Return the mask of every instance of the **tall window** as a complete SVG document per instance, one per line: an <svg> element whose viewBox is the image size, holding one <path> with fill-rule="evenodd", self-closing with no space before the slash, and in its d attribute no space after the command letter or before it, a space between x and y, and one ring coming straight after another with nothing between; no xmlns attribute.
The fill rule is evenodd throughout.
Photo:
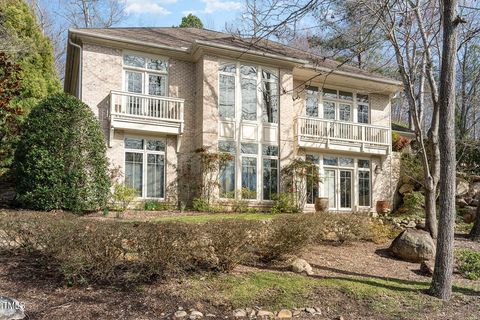
<svg viewBox="0 0 480 320"><path fill-rule="evenodd" d="M167 95L167 79L168 63L166 59L152 58L135 55L127 54L123 58L123 64L125 72L125 90L129 92L143 94L162 96Z"/></svg>
<svg viewBox="0 0 480 320"><path fill-rule="evenodd" d="M318 107L319 103L318 91L318 87L308 86L305 89L305 95L306 93L305 100L305 107L306 115L310 117L318 117L319 115L319 111Z"/></svg>
<svg viewBox="0 0 480 320"><path fill-rule="evenodd" d="M314 172L308 172L307 175L307 182L306 180L307 186L307 204L315 204L315 200L319 195L319 188L318 183L314 183L313 178ZM318 170L318 166L320 162L319 156L313 155L309 155L307 154L305 159L315 165L315 168L311 168L314 170Z"/></svg>
<svg viewBox="0 0 480 320"><path fill-rule="evenodd" d="M263 145L262 151L263 169L263 200L273 200L278 191L278 146Z"/></svg>
<svg viewBox="0 0 480 320"><path fill-rule="evenodd" d="M251 199L257 199L257 163L258 145L251 143L241 143L242 163L241 161L242 169L242 198Z"/></svg>
<svg viewBox="0 0 480 320"><path fill-rule="evenodd" d="M164 198L165 194L165 142L161 140L155 140L136 138L125 138L125 183L137 190L139 196L151 198Z"/></svg>
<svg viewBox="0 0 480 320"><path fill-rule="evenodd" d="M240 74L242 105L242 120L250 120L254 121L257 120L257 68L253 66L245 65L241 65L240 70Z"/></svg>
<svg viewBox="0 0 480 320"><path fill-rule="evenodd" d="M359 202L359 206L364 206L368 207L371 205L370 202L370 160L364 160L358 159L358 183L359 187L358 192Z"/></svg>
<svg viewBox="0 0 480 320"><path fill-rule="evenodd" d="M228 161L227 163L220 168L219 182L220 186L220 198L235 198L235 161L236 145L235 141L219 141L219 146L218 144L219 151L229 153L233 156L233 159Z"/></svg>
<svg viewBox="0 0 480 320"><path fill-rule="evenodd" d="M369 122L369 99L368 95L358 94L357 95L357 115L358 123L364 123L368 124Z"/></svg>
<svg viewBox="0 0 480 320"><path fill-rule="evenodd" d="M332 89L324 88L323 91L323 118L327 119L345 121L353 121L352 113L353 99L353 93L349 92L336 90Z"/></svg>
<svg viewBox="0 0 480 320"><path fill-rule="evenodd" d="M235 118L235 88L236 68L235 64L227 63L229 64L220 64L219 69L219 115L221 119Z"/></svg>
<svg viewBox="0 0 480 320"><path fill-rule="evenodd" d="M264 123L278 123L278 107L279 103L278 82L278 78L276 74L269 70L263 69L262 72L262 117Z"/></svg>

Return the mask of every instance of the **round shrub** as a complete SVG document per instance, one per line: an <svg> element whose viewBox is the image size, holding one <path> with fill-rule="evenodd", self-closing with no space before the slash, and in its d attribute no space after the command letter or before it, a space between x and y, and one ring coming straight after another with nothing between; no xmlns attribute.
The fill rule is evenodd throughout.
<svg viewBox="0 0 480 320"><path fill-rule="evenodd" d="M72 96L65 94L56 94L44 100L32 110L22 128L22 135L15 156L15 163L17 198L19 205L27 208L43 210L65 209L76 212L96 210L106 205L108 199L110 184L108 176L108 167L105 140L98 120L88 106Z"/></svg>

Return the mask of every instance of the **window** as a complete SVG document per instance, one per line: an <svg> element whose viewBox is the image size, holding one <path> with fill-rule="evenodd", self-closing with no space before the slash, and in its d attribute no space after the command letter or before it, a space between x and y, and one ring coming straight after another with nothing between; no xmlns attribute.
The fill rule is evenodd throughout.
<svg viewBox="0 0 480 320"><path fill-rule="evenodd" d="M125 91L135 93L162 96L167 95L167 79L168 63L166 60L155 58L149 58L141 56L127 54L123 56L123 61L125 72ZM129 101L129 105L139 106L140 105L139 101Z"/></svg>
<svg viewBox="0 0 480 320"><path fill-rule="evenodd" d="M351 105L347 104L340 104L339 119L339 120L344 121L351 121Z"/></svg>
<svg viewBox="0 0 480 320"><path fill-rule="evenodd" d="M352 172L350 171L345 170L341 170L339 171L340 177L340 207L343 208L351 208L351 204L352 182Z"/></svg>
<svg viewBox="0 0 480 320"><path fill-rule="evenodd" d="M136 138L125 138L124 142L125 150L125 184L129 185L137 190L139 196L151 198L164 198L165 194L165 142L161 140L155 140Z"/></svg>
<svg viewBox="0 0 480 320"><path fill-rule="evenodd" d="M369 99L368 95L361 94L357 94L357 105L358 103L357 110L357 118L358 123L364 123L368 124L369 122L369 107L368 102L369 104Z"/></svg>
<svg viewBox="0 0 480 320"><path fill-rule="evenodd" d="M235 76L230 75L220 74L219 79L219 114L221 119L234 118L235 116Z"/></svg>
<svg viewBox="0 0 480 320"><path fill-rule="evenodd" d="M249 199L256 199L256 195L257 185L256 181L257 177L257 159L254 157L242 156L242 198Z"/></svg>
<svg viewBox="0 0 480 320"><path fill-rule="evenodd" d="M319 101L318 96L318 88L316 87L308 86L304 89L306 90L305 103L305 107L306 115L312 117L317 117L319 116L318 105Z"/></svg>
<svg viewBox="0 0 480 320"><path fill-rule="evenodd" d="M353 100L353 92L340 91L333 89L323 88L323 116L325 119L345 121L349 122L353 121L353 116L352 112L353 106L352 102Z"/></svg>
<svg viewBox="0 0 480 320"><path fill-rule="evenodd" d="M257 120L257 71L256 67L244 65L241 65L240 70L241 91L242 95L242 120Z"/></svg>
<svg viewBox="0 0 480 320"><path fill-rule="evenodd" d="M263 163L263 200L273 200L278 191L278 146L264 145L262 149Z"/></svg>
<svg viewBox="0 0 480 320"><path fill-rule="evenodd" d="M278 106L279 102L278 85L278 79L276 75L271 71L263 69L262 72L262 117L264 123L278 123Z"/></svg>
<svg viewBox="0 0 480 320"><path fill-rule="evenodd" d="M219 141L219 151L224 152L231 153L233 158L220 168L219 180L220 188L220 198L235 198L235 160L236 146L234 141Z"/></svg>
<svg viewBox="0 0 480 320"><path fill-rule="evenodd" d="M306 185L307 191L307 199L306 203L309 204L315 204L315 200L319 195L319 187L318 183L313 183L313 178L314 172L308 172L307 175L307 182L306 180L307 186ZM319 156L313 155L308 155L307 153L306 157L306 161L308 161L316 165L314 170L318 170L318 166L320 162Z"/></svg>
<svg viewBox="0 0 480 320"><path fill-rule="evenodd" d="M370 160L364 160L358 159L358 183L359 187L358 192L359 202L359 206L364 206L368 207L371 205L370 202Z"/></svg>
<svg viewBox="0 0 480 320"><path fill-rule="evenodd" d="M335 120L336 116L336 107L334 102L329 102L325 101L323 104L323 117L324 119L328 119Z"/></svg>

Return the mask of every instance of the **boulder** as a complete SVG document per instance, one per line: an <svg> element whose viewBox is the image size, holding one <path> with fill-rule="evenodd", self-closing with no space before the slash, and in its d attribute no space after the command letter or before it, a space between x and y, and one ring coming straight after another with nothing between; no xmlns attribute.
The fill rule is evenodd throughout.
<svg viewBox="0 0 480 320"><path fill-rule="evenodd" d="M257 317L262 319L265 318L274 318L274 314L272 312L264 310L259 310L257 313Z"/></svg>
<svg viewBox="0 0 480 320"><path fill-rule="evenodd" d="M277 317L279 319L283 319L292 318L293 315L291 311L287 309L283 309L278 312Z"/></svg>
<svg viewBox="0 0 480 320"><path fill-rule="evenodd" d="M304 272L308 275L313 275L313 270L309 263L303 259L297 258L291 262L290 267L291 271L295 272L296 273L304 273Z"/></svg>
<svg viewBox="0 0 480 320"><path fill-rule="evenodd" d="M23 319L26 317L24 311L24 307L20 302L15 299L3 296L0 296L0 320L18 320Z"/></svg>
<svg viewBox="0 0 480 320"><path fill-rule="evenodd" d="M233 311L233 316L236 318L242 318L247 317L247 312L243 309L237 309Z"/></svg>
<svg viewBox="0 0 480 320"><path fill-rule="evenodd" d="M477 199L472 199L472 201L468 204L473 207L478 207L480 203L480 201Z"/></svg>
<svg viewBox="0 0 480 320"><path fill-rule="evenodd" d="M476 214L477 208L473 207L466 207L467 210L463 213L463 219L465 223L470 223L474 222L476 218Z"/></svg>
<svg viewBox="0 0 480 320"><path fill-rule="evenodd" d="M183 318L187 316L188 315L186 311L182 310L179 310L174 313L174 318Z"/></svg>
<svg viewBox="0 0 480 320"><path fill-rule="evenodd" d="M417 229L422 230L426 230L426 223L423 221L419 222L418 222L415 227Z"/></svg>
<svg viewBox="0 0 480 320"><path fill-rule="evenodd" d="M473 182L470 186L470 188L469 193L474 196L478 194L480 194L480 182L476 181L478 182Z"/></svg>
<svg viewBox="0 0 480 320"><path fill-rule="evenodd" d="M434 268L435 263L433 259L431 260L422 261L420 265L420 272L424 275L429 277L433 276Z"/></svg>
<svg viewBox="0 0 480 320"><path fill-rule="evenodd" d="M461 178L457 178L456 185L456 196L462 196L466 195L469 191L470 187L468 181L465 181L467 180Z"/></svg>
<svg viewBox="0 0 480 320"><path fill-rule="evenodd" d="M416 229L406 229L395 238L390 247L391 252L397 257L405 261L414 262L420 262L432 259L435 254L435 244L429 233L425 231Z"/></svg>
<svg viewBox="0 0 480 320"><path fill-rule="evenodd" d="M414 190L414 186L412 184L406 183L404 184L400 187L398 192L402 195L406 194L404 193L409 193L413 191Z"/></svg>

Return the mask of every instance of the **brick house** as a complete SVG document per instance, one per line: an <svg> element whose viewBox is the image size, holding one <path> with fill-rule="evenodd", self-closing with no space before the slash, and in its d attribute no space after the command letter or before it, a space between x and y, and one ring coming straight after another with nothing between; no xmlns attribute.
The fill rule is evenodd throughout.
<svg viewBox="0 0 480 320"><path fill-rule="evenodd" d="M307 186L307 210L312 208L316 196L328 196L331 211L371 211L377 200L390 200L394 192L398 166L391 150L391 115L390 100L401 88L400 82L374 74L271 41L244 39L224 33L195 28L111 28L107 29L74 29L69 32L64 90L83 100L98 117L104 130L108 148L107 154L112 164L121 168L126 183L137 189L141 198L189 202L194 195L192 188L200 176L198 161L192 161L196 149L203 147L231 153L234 159L223 169L219 178L218 201L228 203L232 198L241 196L236 190L251 190L249 202L252 206L268 206L279 189L280 169L296 157L302 157L317 164L322 180L318 185Z"/></svg>

